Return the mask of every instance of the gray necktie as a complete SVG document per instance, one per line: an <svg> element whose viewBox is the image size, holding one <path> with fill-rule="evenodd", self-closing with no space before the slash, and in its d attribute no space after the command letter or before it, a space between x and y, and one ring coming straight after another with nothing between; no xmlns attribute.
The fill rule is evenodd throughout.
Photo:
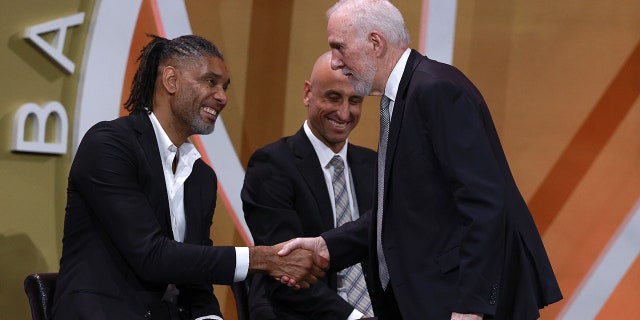
<svg viewBox="0 0 640 320"><path fill-rule="evenodd" d="M372 308L365 281L361 265L358 263L339 272L339 276L344 280L344 286L347 291L347 301L358 310L369 317L373 316ZM340 226L345 223L352 221L351 215L350 204L346 186L346 180L344 170L344 162L338 154L331 159L330 163L334 168L332 179L332 183L334 192L336 216L336 225Z"/></svg>
<svg viewBox="0 0 640 320"><path fill-rule="evenodd" d="M389 275L386 261L382 247L382 228L383 216L385 163L387 146L389 131L390 120L389 105L391 100L387 97L383 95L380 104L380 136L378 152L378 181L377 218L376 243L379 266L379 275L381 283L383 289L386 289L389 282Z"/></svg>

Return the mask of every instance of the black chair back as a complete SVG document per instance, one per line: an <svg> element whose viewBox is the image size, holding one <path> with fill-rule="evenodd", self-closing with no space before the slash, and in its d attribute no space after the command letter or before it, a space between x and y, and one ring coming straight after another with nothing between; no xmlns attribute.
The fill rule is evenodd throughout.
<svg viewBox="0 0 640 320"><path fill-rule="evenodd" d="M24 288L28 298L31 310L32 320L49 320L52 318L51 313L52 304L58 273L37 273L35 274L31 274L27 276L24 282Z"/></svg>

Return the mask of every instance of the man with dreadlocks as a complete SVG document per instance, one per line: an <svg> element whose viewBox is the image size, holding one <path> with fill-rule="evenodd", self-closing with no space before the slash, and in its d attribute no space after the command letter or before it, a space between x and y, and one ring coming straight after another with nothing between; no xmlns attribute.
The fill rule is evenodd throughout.
<svg viewBox="0 0 640 320"><path fill-rule="evenodd" d="M211 42L198 36L188 35L171 40L155 36L141 52L130 95L124 106L131 114L115 120L98 123L86 133L78 149L69 174L62 256L53 309L55 319L222 319L219 304L213 293L211 283L230 284L244 279L249 272L264 271L277 278L287 275L302 280L304 288L316 282L327 266L327 261L307 251L300 251L287 262L275 254L282 245L245 248L212 246L209 234L216 202L217 181L214 171L202 161L199 153L187 138L192 135L212 133L217 116L227 104L226 89L231 81L221 53Z"/></svg>

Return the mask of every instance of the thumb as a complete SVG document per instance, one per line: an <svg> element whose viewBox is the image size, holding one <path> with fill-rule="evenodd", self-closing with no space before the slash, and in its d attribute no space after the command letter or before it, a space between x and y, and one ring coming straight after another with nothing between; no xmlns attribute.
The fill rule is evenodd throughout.
<svg viewBox="0 0 640 320"><path fill-rule="evenodd" d="M300 240L299 238L295 238L285 242L284 246L279 250L277 254L280 256L285 256L289 254L293 250L301 247L300 243L299 245Z"/></svg>
<svg viewBox="0 0 640 320"><path fill-rule="evenodd" d="M329 268L329 264L330 264L329 260L319 254L315 256L314 261L315 265L319 266L321 269L325 270Z"/></svg>

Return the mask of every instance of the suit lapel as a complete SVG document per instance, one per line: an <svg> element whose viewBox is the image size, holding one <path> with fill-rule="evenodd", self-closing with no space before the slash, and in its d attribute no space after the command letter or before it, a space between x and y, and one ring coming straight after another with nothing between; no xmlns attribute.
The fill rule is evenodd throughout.
<svg viewBox="0 0 640 320"><path fill-rule="evenodd" d="M356 199L358 203L359 214L360 216L364 213L363 208L369 208L372 203L372 187L376 184L373 179L375 172L374 163L367 165L356 148L351 148L351 144L348 144L348 161L350 170L353 178L352 181L355 189Z"/></svg>
<svg viewBox="0 0 640 320"><path fill-rule="evenodd" d="M295 157L296 167L307 184L314 198L321 213L322 230L328 230L334 227L333 211L323 172L320 168L320 164L312 145L303 129L300 129L295 135L291 137L291 141L290 146Z"/></svg>
<svg viewBox="0 0 640 320"><path fill-rule="evenodd" d="M387 186L388 178L393 161L400 129L401 127L406 104L406 93L409 83L414 71L421 61L423 56L413 49L410 54L401 79L397 93L390 125L390 130L388 140L387 151L385 163L385 190L388 190Z"/></svg>
<svg viewBox="0 0 640 320"><path fill-rule="evenodd" d="M151 121L146 114L140 113L132 115L135 129L139 134L138 139L139 144L146 158L146 164L149 170L149 178L151 181L149 184L149 200L152 206L154 206L156 217L164 233L173 238L173 234L170 221L170 213L168 203L168 198L160 154L158 148L158 144Z"/></svg>
<svg viewBox="0 0 640 320"><path fill-rule="evenodd" d="M202 226L198 225L201 223L208 223L208 221L200 221L200 213L205 212L203 208L203 198L202 189L194 186L197 185L195 178L200 176L201 166L201 159L198 159L194 164L191 174L184 184L184 201L183 199L186 229L184 243L197 243L198 239L203 239L203 237L197 233L202 230Z"/></svg>

